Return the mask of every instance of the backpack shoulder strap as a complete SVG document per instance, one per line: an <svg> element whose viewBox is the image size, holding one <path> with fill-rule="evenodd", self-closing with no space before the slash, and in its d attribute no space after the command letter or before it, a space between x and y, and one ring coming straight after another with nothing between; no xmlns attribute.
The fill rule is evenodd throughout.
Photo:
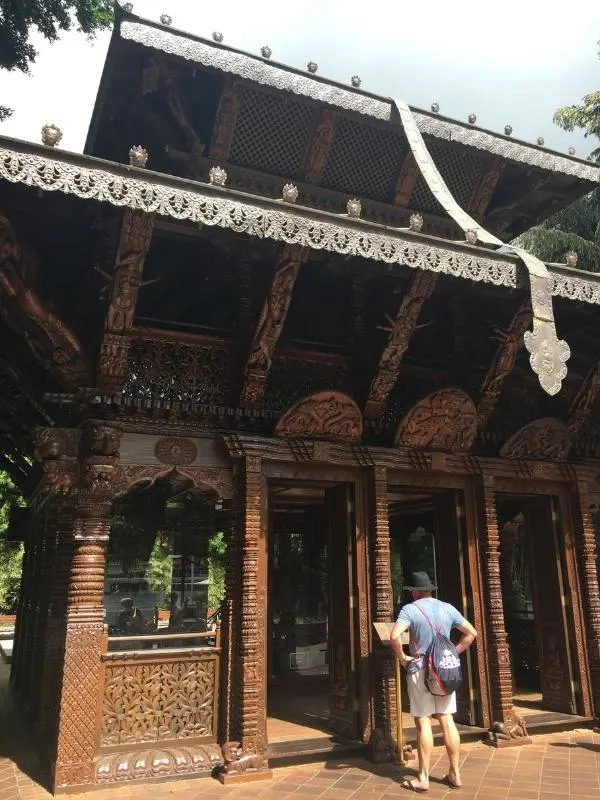
<svg viewBox="0 0 600 800"><path fill-rule="evenodd" d="M434 634L437 634L441 633L443 623L446 613L445 606L443 609L443 614L442 619L440 625L436 628L429 617L418 603L416 600L414 603L415 606L421 613L425 618L430 626Z"/></svg>

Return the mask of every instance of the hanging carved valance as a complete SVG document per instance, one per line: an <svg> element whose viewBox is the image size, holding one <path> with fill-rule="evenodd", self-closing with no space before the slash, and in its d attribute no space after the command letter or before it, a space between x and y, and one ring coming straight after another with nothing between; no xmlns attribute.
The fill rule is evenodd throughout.
<svg viewBox="0 0 600 800"><path fill-rule="evenodd" d="M398 427L395 438L395 444L399 447L433 450L448 452L467 452L471 448L477 432L477 411L473 401L463 390L456 388L445 388L430 394L414 406L407 414Z"/></svg>
<svg viewBox="0 0 600 800"><path fill-rule="evenodd" d="M557 418L543 418L530 423L519 430L505 443L500 452L501 456L514 459L525 459L562 460L566 458L571 446L571 435L566 425Z"/></svg>
<svg viewBox="0 0 600 800"><path fill-rule="evenodd" d="M314 394L298 402L281 417L276 426L276 433L282 437L297 438L322 438L348 442L355 442L360 440L363 430L363 422L361 413L355 402L345 394L333 391L323 391Z"/></svg>

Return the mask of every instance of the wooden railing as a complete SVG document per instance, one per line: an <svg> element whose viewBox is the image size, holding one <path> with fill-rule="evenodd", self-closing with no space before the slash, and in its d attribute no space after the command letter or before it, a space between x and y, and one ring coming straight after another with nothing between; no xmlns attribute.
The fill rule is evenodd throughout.
<svg viewBox="0 0 600 800"><path fill-rule="evenodd" d="M145 744L152 746L164 742L183 740L190 744L216 742L218 727L218 709L219 679L221 652L219 631L212 632L161 634L154 635L105 637L102 656L104 676L102 687L99 744L101 752L127 746ZM153 642L162 643L169 642L167 647L153 648ZM215 645L201 643L212 639ZM111 649L119 645L124 648L115 651ZM201 644L193 646L194 639Z"/></svg>

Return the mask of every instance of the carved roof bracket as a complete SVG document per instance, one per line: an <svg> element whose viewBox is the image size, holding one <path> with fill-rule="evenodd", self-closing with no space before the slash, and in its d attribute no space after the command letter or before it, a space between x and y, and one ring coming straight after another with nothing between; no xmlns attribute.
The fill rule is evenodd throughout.
<svg viewBox="0 0 600 800"><path fill-rule="evenodd" d="M239 106L238 83L230 77L225 79L214 122L209 150L210 159L226 161L228 158L237 120Z"/></svg>
<svg viewBox="0 0 600 800"><path fill-rule="evenodd" d="M256 405L264 397L267 387L267 381L277 343L281 335L291 301L295 283L302 263L307 261L311 249L304 247L298 247L287 245L277 263L268 296L265 302L255 330L245 370L244 382L241 394L241 405L247 407Z"/></svg>
<svg viewBox="0 0 600 800"><path fill-rule="evenodd" d="M320 184L323 176L334 137L336 118L336 112L330 108L324 108L321 113L316 124L306 155L302 171L304 181L316 185Z"/></svg>
<svg viewBox="0 0 600 800"><path fill-rule="evenodd" d="M117 392L121 389L131 342L130 334L140 289L145 285L142 281L142 273L151 242L154 225L154 214L148 214L128 208L124 211L118 248L112 275L103 275L110 285L109 299L104 326L104 335L100 351L97 368L97 386L108 392Z"/></svg>
<svg viewBox="0 0 600 800"><path fill-rule="evenodd" d="M469 211L479 220L483 220L497 184L503 170L503 161L498 157L491 157L489 161L487 168L483 174L480 181L475 190L469 204Z"/></svg>
<svg viewBox="0 0 600 800"><path fill-rule="evenodd" d="M396 184L394 200L394 205L398 207L408 207L419 172L418 166L413 154L410 150L406 155L402 163L398 176Z"/></svg>
<svg viewBox="0 0 600 800"><path fill-rule="evenodd" d="M533 317L530 302L526 301L521 306L514 316L507 330L497 331L498 338L500 343L482 383L477 411L479 431L484 431L489 423L501 393L505 381L514 368L518 354L523 346L523 336L530 326Z"/></svg>
<svg viewBox="0 0 600 800"><path fill-rule="evenodd" d="M590 369L585 377L577 394L570 408L567 419L567 426L573 439L581 432L593 410L600 393L600 361L597 361Z"/></svg>
<svg viewBox="0 0 600 800"><path fill-rule="evenodd" d="M438 275L418 270L412 280L408 291L403 298L395 319L391 324L389 330L390 334L381 356L377 372L370 385L364 413L366 419L375 419L381 415L385 408L388 396L399 376L401 362L408 348L424 304L434 291Z"/></svg>

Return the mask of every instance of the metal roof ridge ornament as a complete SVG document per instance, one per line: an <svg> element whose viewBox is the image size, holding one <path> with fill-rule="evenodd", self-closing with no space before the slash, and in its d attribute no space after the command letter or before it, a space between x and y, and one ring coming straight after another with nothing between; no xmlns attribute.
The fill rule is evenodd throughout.
<svg viewBox="0 0 600 800"><path fill-rule="evenodd" d="M567 373L566 361L570 358L570 348L566 342L558 338L555 325L552 300L552 282L546 265L533 255L514 245L507 245L476 223L474 219L463 210L452 195L429 152L410 108L404 101L394 99L394 103L399 113L409 146L421 173L432 194L452 219L461 227L469 244L474 244L479 240L484 244L509 248L521 258L528 272L531 290L531 299L533 315L533 330L524 333L524 344L530 354L530 365L538 377L541 387L550 395L557 394Z"/></svg>

